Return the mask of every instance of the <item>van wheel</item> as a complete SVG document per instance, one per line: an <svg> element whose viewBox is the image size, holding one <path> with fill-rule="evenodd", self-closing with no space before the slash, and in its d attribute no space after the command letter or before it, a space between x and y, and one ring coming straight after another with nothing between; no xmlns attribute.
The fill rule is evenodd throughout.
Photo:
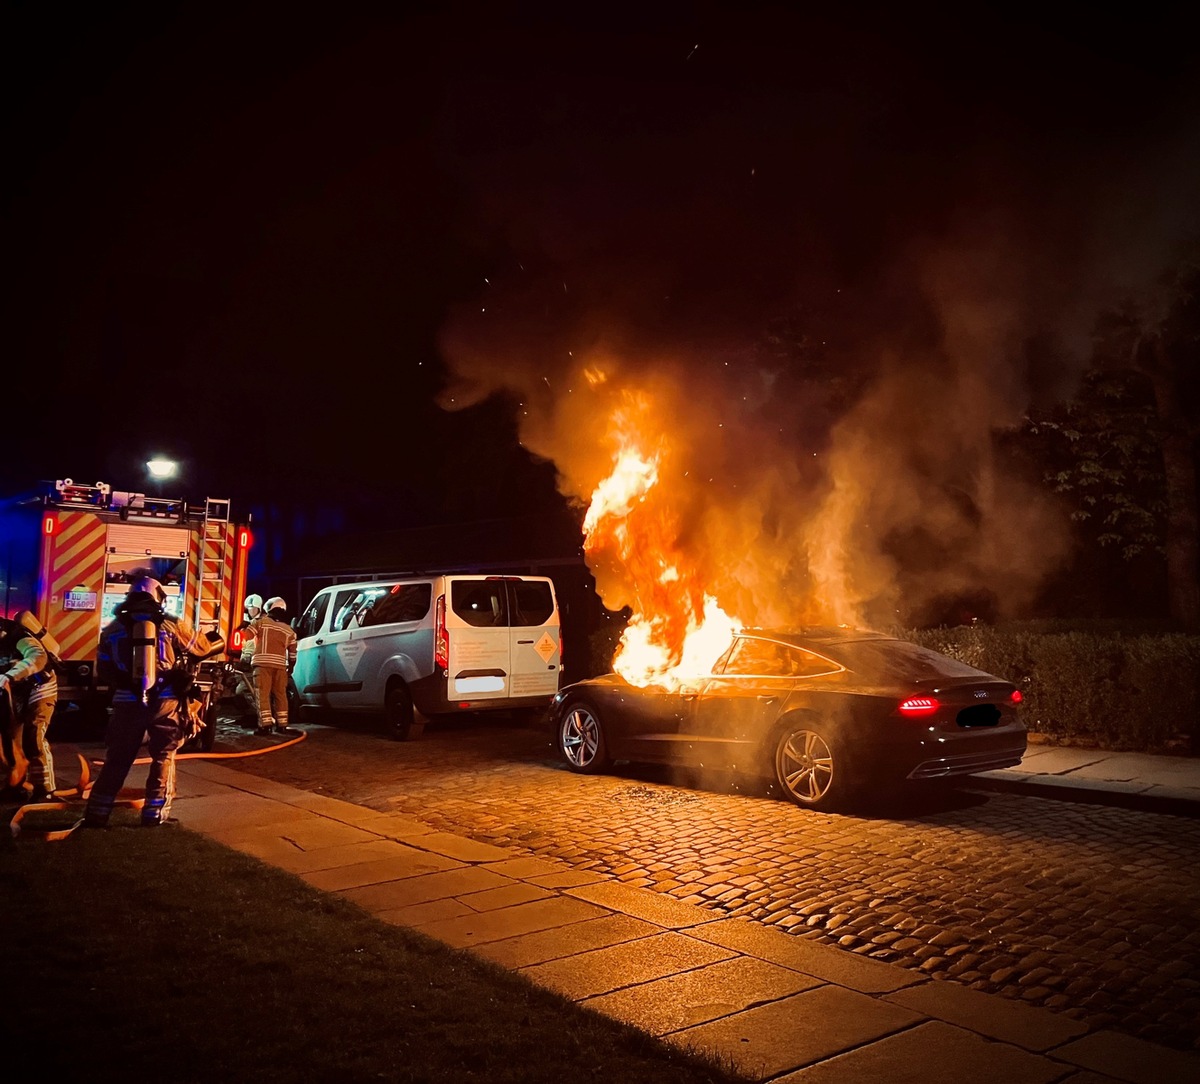
<svg viewBox="0 0 1200 1084"><path fill-rule="evenodd" d="M416 736L414 724L414 709L411 695L406 685L401 682L392 682L388 687L385 696L385 714L389 736L398 741L406 741Z"/></svg>

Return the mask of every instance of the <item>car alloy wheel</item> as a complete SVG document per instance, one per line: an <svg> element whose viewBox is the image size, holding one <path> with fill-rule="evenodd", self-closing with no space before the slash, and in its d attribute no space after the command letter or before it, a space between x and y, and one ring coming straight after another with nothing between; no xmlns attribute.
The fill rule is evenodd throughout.
<svg viewBox="0 0 1200 1084"><path fill-rule="evenodd" d="M569 768L576 772L589 773L601 770L608 763L602 727L594 710L586 703L578 702L570 706L560 723L558 731L559 750Z"/></svg>
<svg viewBox="0 0 1200 1084"><path fill-rule="evenodd" d="M781 734L776 747L775 756L776 777L782 789L791 800L803 806L814 808L830 808L841 793L840 767L835 763L834 751L826 737L810 726L792 726Z"/></svg>

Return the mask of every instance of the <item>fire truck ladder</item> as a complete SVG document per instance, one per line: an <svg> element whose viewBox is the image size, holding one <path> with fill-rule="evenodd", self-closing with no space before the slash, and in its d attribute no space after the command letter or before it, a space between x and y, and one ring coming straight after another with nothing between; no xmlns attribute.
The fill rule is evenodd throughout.
<svg viewBox="0 0 1200 1084"><path fill-rule="evenodd" d="M230 503L228 499L206 498L201 536L202 540L199 565L194 619L193 624L198 630L209 624L219 630L222 608L222 595L231 542L227 525L229 521ZM210 566L213 570L211 574L207 571ZM206 611L212 617L205 617Z"/></svg>

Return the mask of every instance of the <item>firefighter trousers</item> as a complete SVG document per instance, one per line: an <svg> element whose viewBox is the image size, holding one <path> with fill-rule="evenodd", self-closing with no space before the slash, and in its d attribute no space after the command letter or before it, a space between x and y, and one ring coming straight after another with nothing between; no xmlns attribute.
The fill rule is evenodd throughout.
<svg viewBox="0 0 1200 1084"><path fill-rule="evenodd" d="M142 822L146 824L158 824L168 819L175 788L175 754L185 738L180 718L180 703L175 697L151 697L146 705L137 700L114 700L107 738L108 747L105 762L89 796L85 817L86 823L96 826L107 824L117 798L147 734L150 763L146 780Z"/></svg>
<svg viewBox="0 0 1200 1084"><path fill-rule="evenodd" d="M45 739L56 705L56 698L32 702L21 715L22 723L21 745L28 762L26 779L36 790L42 789L52 793L55 788L54 766L51 746Z"/></svg>
<svg viewBox="0 0 1200 1084"><path fill-rule="evenodd" d="M286 667L256 666L253 669L253 678L257 693L259 709L259 726L265 729L274 725L284 729L288 722L287 684L288 674Z"/></svg>

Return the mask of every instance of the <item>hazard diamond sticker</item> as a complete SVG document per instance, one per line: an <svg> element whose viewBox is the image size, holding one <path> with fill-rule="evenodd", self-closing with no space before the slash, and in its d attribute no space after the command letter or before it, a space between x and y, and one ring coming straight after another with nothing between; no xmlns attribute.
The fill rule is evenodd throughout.
<svg viewBox="0 0 1200 1084"><path fill-rule="evenodd" d="M534 649L544 662L548 663L551 657L556 653L558 646L555 640L548 633L544 633L540 640L534 645Z"/></svg>

